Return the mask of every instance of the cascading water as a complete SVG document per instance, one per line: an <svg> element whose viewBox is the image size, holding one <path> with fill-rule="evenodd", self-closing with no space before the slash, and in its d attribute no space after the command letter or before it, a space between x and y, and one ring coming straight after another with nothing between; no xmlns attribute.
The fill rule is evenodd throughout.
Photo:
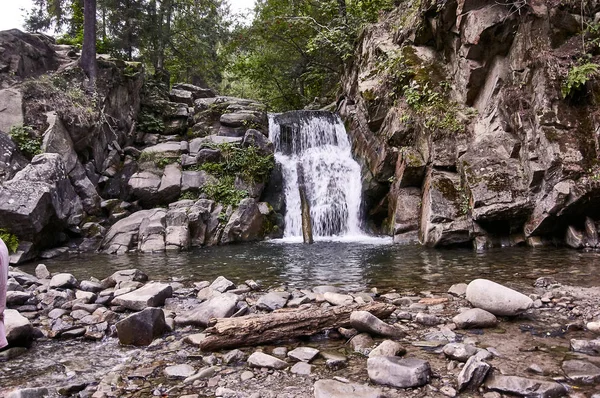
<svg viewBox="0 0 600 398"><path fill-rule="evenodd" d="M303 172L307 198L310 206L313 234L316 238L322 237L363 235L360 226L361 184L360 165L352 158L351 147L344 126L338 115L329 112L313 111L297 111L269 116L269 137L274 144L276 161L280 164L283 175L286 205L284 238L302 237L302 222L301 201L298 184L298 169Z"/></svg>

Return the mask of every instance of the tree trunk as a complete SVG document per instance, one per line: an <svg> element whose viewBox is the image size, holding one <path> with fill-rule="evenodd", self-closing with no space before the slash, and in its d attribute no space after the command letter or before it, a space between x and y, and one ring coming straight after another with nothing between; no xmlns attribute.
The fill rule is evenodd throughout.
<svg viewBox="0 0 600 398"><path fill-rule="evenodd" d="M97 74L96 47L96 0L84 0L84 37L82 50L80 60L79 62L82 69L83 69L89 80L90 87L94 86Z"/></svg>
<svg viewBox="0 0 600 398"><path fill-rule="evenodd" d="M341 18L342 16L343 21L346 22L347 14L347 8L346 1L344 0L338 0L338 11Z"/></svg>
<svg viewBox="0 0 600 398"><path fill-rule="evenodd" d="M302 225L303 239L304 243L313 244L314 242L313 238L312 223L310 212L310 205L306 193L306 189L302 164L299 161L297 164L298 183L299 195L300 193L301 207Z"/></svg>
<svg viewBox="0 0 600 398"><path fill-rule="evenodd" d="M275 312L267 314L253 315L236 318L227 318L211 320L210 327L204 331L209 334L200 344L201 351L210 352L225 348L252 346L304 336L309 336L325 330L341 327L350 327L350 316L353 311L367 311L380 318L386 318L395 311L395 306L383 303L370 303L365 305L334 306L329 308L312 308L301 310L294 310Z"/></svg>

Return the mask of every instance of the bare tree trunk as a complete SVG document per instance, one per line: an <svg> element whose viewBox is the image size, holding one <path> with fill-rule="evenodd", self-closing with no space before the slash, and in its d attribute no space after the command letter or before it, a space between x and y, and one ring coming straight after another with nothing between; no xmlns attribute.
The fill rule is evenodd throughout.
<svg viewBox="0 0 600 398"><path fill-rule="evenodd" d="M83 69L89 80L90 87L94 86L97 75L96 46L96 0L84 0L84 37L81 55L79 62L82 69Z"/></svg>
<svg viewBox="0 0 600 398"><path fill-rule="evenodd" d="M302 228L303 235L303 239L304 243L310 244L314 244L312 226L312 221L310 213L310 204L307 197L306 192L306 188L304 176L304 171L301 163L299 162L297 163L298 185L301 202Z"/></svg>
<svg viewBox="0 0 600 398"><path fill-rule="evenodd" d="M215 324L204 331L209 335L200 344L201 350L205 352L215 351L224 348L230 348L259 345L265 343L305 336L309 336L325 330L341 327L350 327L350 316L353 311L367 311L380 318L387 318L397 308L389 304L373 302L365 305L334 306L329 308L311 308L303 310L294 310L247 316L236 318L224 318L210 321Z"/></svg>
<svg viewBox="0 0 600 398"><path fill-rule="evenodd" d="M347 8L346 1L344 0L338 0L338 11L341 18L342 16L343 21L346 22L347 14Z"/></svg>

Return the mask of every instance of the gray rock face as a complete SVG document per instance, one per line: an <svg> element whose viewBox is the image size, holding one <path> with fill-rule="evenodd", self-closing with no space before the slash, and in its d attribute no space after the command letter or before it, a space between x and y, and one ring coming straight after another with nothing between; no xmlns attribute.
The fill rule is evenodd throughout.
<svg viewBox="0 0 600 398"><path fill-rule="evenodd" d="M563 362L561 367L564 372L568 378L577 383L588 384L594 384L600 382L600 367L597 366L587 361L581 360L569 360Z"/></svg>
<svg viewBox="0 0 600 398"><path fill-rule="evenodd" d="M6 398L44 398L48 396L49 392L48 388L42 387L38 388L28 388L18 389L13 391L8 394Z"/></svg>
<svg viewBox="0 0 600 398"><path fill-rule="evenodd" d="M221 239L221 244L226 244L234 242L245 242L258 240L262 238L263 223L265 218L261 212L257 203L253 198L246 198L240 202L239 206L233 213L224 229Z"/></svg>
<svg viewBox="0 0 600 398"><path fill-rule="evenodd" d="M6 332L6 336L9 346L14 347L29 347L33 339L33 328L29 320L21 315L17 310L5 309L4 313L5 319L4 318Z"/></svg>
<svg viewBox="0 0 600 398"><path fill-rule="evenodd" d="M385 396L381 390L370 386L353 383L345 383L335 380L325 379L316 381L314 385L314 398L347 398L351 397L356 398L384 398Z"/></svg>
<svg viewBox="0 0 600 398"><path fill-rule="evenodd" d="M589 355L600 355L600 339L590 340L571 339L570 344L571 351L583 353Z"/></svg>
<svg viewBox="0 0 600 398"><path fill-rule="evenodd" d="M485 328L490 327L494 327L498 322L496 317L491 313L487 311L483 310L479 308L474 308L463 312L455 316L452 320L456 325L460 329Z"/></svg>
<svg viewBox="0 0 600 398"><path fill-rule="evenodd" d="M280 370L288 367L288 363L279 359L264 353L260 352L254 352L248 359L248 364L253 367L276 369Z"/></svg>
<svg viewBox="0 0 600 398"><path fill-rule="evenodd" d="M491 368L491 366L485 362L484 362L475 356L471 356L459 374L457 382L458 382L458 391L469 390L474 391L482 384Z"/></svg>
<svg viewBox="0 0 600 398"><path fill-rule="evenodd" d="M167 284L159 283L150 283L138 289L126 294L116 297L112 302L113 305L119 305L131 310L140 311L148 307L158 307L164 305L165 299L172 297L173 290L171 286Z"/></svg>
<svg viewBox="0 0 600 398"><path fill-rule="evenodd" d="M330 292L325 292L323 295L324 299L328 302L333 305L351 305L354 301L353 296L338 293Z"/></svg>
<svg viewBox="0 0 600 398"><path fill-rule="evenodd" d="M527 310L533 305L533 301L528 297L516 291L491 281L483 279L476 279L469 284L466 293L466 298L473 306L487 311L495 315L504 316L512 316L517 315Z"/></svg>
<svg viewBox="0 0 600 398"><path fill-rule="evenodd" d="M361 332L366 332L384 336L395 337L403 337L406 333L400 329L390 325L382 321L367 311L353 311L350 317L350 322L352 327Z"/></svg>
<svg viewBox="0 0 600 398"><path fill-rule="evenodd" d="M512 376L508 376L498 375L494 373L493 376L487 379L485 385L488 389L504 393L536 398L556 398L565 396L567 392L566 388L562 385L555 382Z"/></svg>
<svg viewBox="0 0 600 398"><path fill-rule="evenodd" d="M368 356L370 357L381 356L386 356L390 357L403 355L406 353L406 349L399 343L395 341L390 340L386 340L380 344L371 351Z"/></svg>
<svg viewBox="0 0 600 398"><path fill-rule="evenodd" d="M190 325L206 327L211 318L224 318L229 317L234 313L238 300L238 296L226 293L208 300L195 308L179 315L175 319L175 323L179 325Z"/></svg>
<svg viewBox="0 0 600 398"><path fill-rule="evenodd" d="M0 183L11 179L17 172L25 167L28 162L20 153L15 144L4 131L9 131L1 126L0 125ZM13 106L18 107L18 112L21 112L21 108L20 101L13 101L11 98L10 103ZM14 92L19 92L16 90L10 90ZM8 96L12 98L12 94ZM2 101L0 98L0 104Z"/></svg>
<svg viewBox="0 0 600 398"><path fill-rule="evenodd" d="M289 292L269 292L259 298L256 304L257 308L269 311L273 311L284 307L289 297Z"/></svg>
<svg viewBox="0 0 600 398"><path fill-rule="evenodd" d="M142 311L134 314L116 323L116 328L120 343L124 345L146 346L152 343L155 338L161 336L167 329L163 310L158 308L147 308Z"/></svg>
<svg viewBox="0 0 600 398"><path fill-rule="evenodd" d="M387 357L378 356L367 359L367 369L369 377L373 383L402 388L420 387L428 383L431 372L429 363L420 359L412 358L401 359L396 357Z"/></svg>
<svg viewBox="0 0 600 398"><path fill-rule="evenodd" d="M16 233L23 240L44 240L40 245L49 245L55 242L60 232L67 227L78 225L83 218L83 208L81 200L77 195L68 176L63 162L58 154L42 154L35 156L30 164L20 171L9 181L0 186L0 228L8 228Z"/></svg>

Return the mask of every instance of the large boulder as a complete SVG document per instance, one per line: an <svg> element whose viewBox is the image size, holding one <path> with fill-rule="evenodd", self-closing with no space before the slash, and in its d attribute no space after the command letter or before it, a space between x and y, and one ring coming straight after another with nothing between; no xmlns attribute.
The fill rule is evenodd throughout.
<svg viewBox="0 0 600 398"><path fill-rule="evenodd" d="M226 244L236 242L245 242L258 240L262 238L263 230L264 216L261 212L257 202L251 198L246 198L240 202L239 206L231 216L223 232L221 239L221 244Z"/></svg>
<svg viewBox="0 0 600 398"><path fill-rule="evenodd" d="M496 373L486 379L485 385L488 389L502 393L508 394L512 394L520 396L546 398L556 398L565 396L568 393L566 387L556 382L512 376L501 375Z"/></svg>
<svg viewBox="0 0 600 398"><path fill-rule="evenodd" d="M533 301L528 297L516 291L491 281L484 279L477 279L468 284L466 294L466 298L474 307L479 308L499 316L514 316L526 311L533 305Z"/></svg>
<svg viewBox="0 0 600 398"><path fill-rule="evenodd" d="M158 308L147 308L142 311L134 314L116 323L117 332L120 343L124 345L147 346L157 337L160 337L167 329L163 310Z"/></svg>
<svg viewBox="0 0 600 398"><path fill-rule="evenodd" d="M367 369L369 377L374 383L392 386L402 388L418 387L427 384L431 375L431 370L428 362L414 358L409 358L403 359L396 357L375 356L367 359Z"/></svg>
<svg viewBox="0 0 600 398"><path fill-rule="evenodd" d="M118 253L123 253L132 250L136 250L138 246L139 233L140 227L145 220L165 219L167 212L163 209L153 209L151 210L142 210L135 213L126 218L120 220L111 227L100 245L100 250L111 254Z"/></svg>
<svg viewBox="0 0 600 398"><path fill-rule="evenodd" d="M6 309L4 312L5 319L4 320L6 331L6 338L10 346L15 347L29 347L33 341L34 335L33 327L28 319L23 316L16 310Z"/></svg>
<svg viewBox="0 0 600 398"><path fill-rule="evenodd" d="M234 312L239 299L236 295L225 293L212 298L207 301L184 313L178 315L175 319L175 323L179 325L191 325L205 327L207 326L211 318L223 318L230 317Z"/></svg>
<svg viewBox="0 0 600 398"><path fill-rule="evenodd" d="M70 181L60 155L51 153L35 156L30 164L20 171L9 181L0 186L0 228L8 228L24 240L32 240L40 247L46 247L56 243L60 232L67 228L79 225L83 218L83 206Z"/></svg>
<svg viewBox="0 0 600 398"><path fill-rule="evenodd" d="M150 283L142 287L129 293L117 297L113 299L112 304L119 305L131 310L140 311L148 307L158 307L164 305L165 300L171 297L173 290L170 285L161 283Z"/></svg>

